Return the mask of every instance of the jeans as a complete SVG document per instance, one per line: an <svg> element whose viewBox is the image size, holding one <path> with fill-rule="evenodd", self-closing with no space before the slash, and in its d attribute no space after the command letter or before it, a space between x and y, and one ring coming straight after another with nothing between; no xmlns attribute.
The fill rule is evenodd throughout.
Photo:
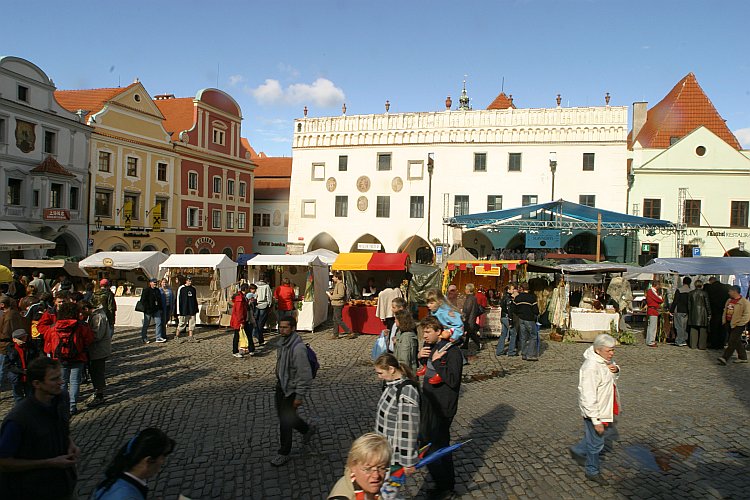
<svg viewBox="0 0 750 500"><path fill-rule="evenodd" d="M729 338L727 347L722 356L725 360L729 360L736 349L738 359L744 360L748 359L746 350L741 340L741 337L744 327L740 326L732 328L727 323L726 327L729 332Z"/></svg>
<svg viewBox="0 0 750 500"><path fill-rule="evenodd" d="M12 391L15 403L22 401L26 396L32 393L32 389L30 385L26 382L21 381L21 375L10 372L7 375L12 387Z"/></svg>
<svg viewBox="0 0 750 500"><path fill-rule="evenodd" d="M275 400L277 414L279 419L280 439L280 446L278 454L286 456L290 453L292 445L293 435L293 429L305 435L310 429L308 424L299 417L293 403L297 395L293 393L289 396L285 396L283 391L279 385L276 385Z"/></svg>
<svg viewBox="0 0 750 500"><path fill-rule="evenodd" d="M248 352L254 352L255 348L252 333L248 336L247 333L252 331L249 324L245 322L244 328L248 343L248 347L247 348ZM239 346L240 330L238 329L234 329L232 353L235 354L239 353Z"/></svg>
<svg viewBox="0 0 750 500"><path fill-rule="evenodd" d="M164 309L162 312L162 318L161 327L157 329L156 334L158 338L167 338L166 332L169 320L170 320L169 309Z"/></svg>
<svg viewBox="0 0 750 500"><path fill-rule="evenodd" d="M519 331L521 338L521 353L524 358L533 358L538 357L538 343L537 338L538 338L536 322L534 321L520 320L520 326Z"/></svg>
<svg viewBox="0 0 750 500"><path fill-rule="evenodd" d="M500 356L503 353L506 339L509 339L508 352L507 351L508 356L516 356L516 345L517 333L515 328L510 326L510 318L506 317L501 317L502 329L502 333L497 345L496 351L496 355Z"/></svg>
<svg viewBox="0 0 750 500"><path fill-rule="evenodd" d="M646 344L655 344L656 340L656 336L658 325L658 316L648 316L648 323L646 337Z"/></svg>
<svg viewBox="0 0 750 500"><path fill-rule="evenodd" d="M584 436L580 442L572 448L573 452L586 458L585 472L587 476L597 476L600 472L599 465L600 457L600 453L604 447L605 441L604 434L600 435L596 432L594 425L590 419L584 419ZM605 434L607 428L605 426Z"/></svg>
<svg viewBox="0 0 750 500"><path fill-rule="evenodd" d="M674 323L676 334L675 344L678 345L686 344L688 336L687 328L688 314L686 313L674 313Z"/></svg>
<svg viewBox="0 0 750 500"><path fill-rule="evenodd" d="M148 340L147 332L153 318L155 325L155 330L157 339L161 338L161 332L163 320L162 315L162 311L157 311L152 314L142 313L144 314L143 327L142 325L141 336L144 343Z"/></svg>
<svg viewBox="0 0 750 500"><path fill-rule="evenodd" d="M83 371L84 363L80 361L74 361L72 362L64 362L62 370L63 382L63 390L69 392L70 400L70 409L72 411L77 409L76 405L78 396L80 389L81 380Z"/></svg>
<svg viewBox="0 0 750 500"><path fill-rule="evenodd" d="M254 308L255 327L253 330L253 334L258 340L259 344L263 344L264 342L263 330L265 326L269 311L269 308Z"/></svg>
<svg viewBox="0 0 750 500"><path fill-rule="evenodd" d="M105 375L106 357L101 359L91 360L89 362L89 373L96 396L103 396L105 391L106 384Z"/></svg>
<svg viewBox="0 0 750 500"><path fill-rule="evenodd" d="M345 334L351 334L352 332L343 320L342 315L343 306L332 306L333 311L334 331L334 335L338 335L341 328Z"/></svg>

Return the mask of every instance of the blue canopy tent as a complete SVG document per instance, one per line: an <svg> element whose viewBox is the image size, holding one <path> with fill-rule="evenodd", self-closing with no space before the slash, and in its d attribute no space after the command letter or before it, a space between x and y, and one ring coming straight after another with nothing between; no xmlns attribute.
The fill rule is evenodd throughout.
<svg viewBox="0 0 750 500"><path fill-rule="evenodd" d="M515 229L520 233L532 234L540 230L581 230L596 231L598 241L602 233L615 234L626 236L641 230L652 234L656 232L666 233L678 231L677 226L672 222L610 211L578 204L560 199L556 201L502 210L448 217L444 218L444 223L451 226L479 230Z"/></svg>

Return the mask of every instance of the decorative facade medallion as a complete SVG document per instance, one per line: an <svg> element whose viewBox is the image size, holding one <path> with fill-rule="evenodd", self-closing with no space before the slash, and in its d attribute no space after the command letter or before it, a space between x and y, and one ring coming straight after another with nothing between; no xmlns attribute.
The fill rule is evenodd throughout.
<svg viewBox="0 0 750 500"><path fill-rule="evenodd" d="M403 186L403 180L399 177L395 177L392 181L392 188L394 192L399 192L402 190Z"/></svg>
<svg viewBox="0 0 750 500"><path fill-rule="evenodd" d="M273 225L276 226L280 226L281 224L281 211L277 209L273 213L272 219L273 221Z"/></svg>
<svg viewBox="0 0 750 500"><path fill-rule="evenodd" d="M16 119L16 129L15 131L16 145L21 152L28 153L34 150L36 137L35 134L35 124L28 122Z"/></svg>
<svg viewBox="0 0 750 500"><path fill-rule="evenodd" d="M368 206L368 199L364 196L360 196L357 200L357 206L358 210L363 212L367 210Z"/></svg>
<svg viewBox="0 0 750 500"><path fill-rule="evenodd" d="M362 176L357 179L356 185L358 190L363 193L364 193L370 190L371 184L370 178L366 176Z"/></svg>
<svg viewBox="0 0 750 500"><path fill-rule="evenodd" d="M334 192L337 186L337 182L335 178L331 177L327 179L326 183L326 187L329 192Z"/></svg>

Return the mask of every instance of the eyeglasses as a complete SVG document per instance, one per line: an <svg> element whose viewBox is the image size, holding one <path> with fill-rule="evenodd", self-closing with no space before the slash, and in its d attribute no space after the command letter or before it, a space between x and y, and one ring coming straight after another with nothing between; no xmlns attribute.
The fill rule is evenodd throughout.
<svg viewBox="0 0 750 500"><path fill-rule="evenodd" d="M360 466L361 471L367 475L372 475L375 471L382 475L387 474L390 469L386 466Z"/></svg>

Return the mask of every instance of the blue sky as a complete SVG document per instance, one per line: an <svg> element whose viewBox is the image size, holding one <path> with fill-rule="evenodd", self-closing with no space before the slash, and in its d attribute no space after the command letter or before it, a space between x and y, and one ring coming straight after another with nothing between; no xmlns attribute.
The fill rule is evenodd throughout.
<svg viewBox="0 0 750 500"><path fill-rule="evenodd" d="M381 113L388 98L392 112L442 110L447 94L457 103L464 74L474 108L484 108L500 92L502 79L518 107L552 107L557 92L563 95L563 106L603 104L605 91L612 95L611 105L628 105L640 99L655 105L686 73L692 71L724 118L746 147L750 147L750 66L747 35L750 1L657 0L645 1L566 0L448 1L439 0L209 1L184 0L180 2L43 0L19 4L11 14L6 7L0 19L0 54L25 57L41 67L61 89L125 86L138 77L152 95L167 92L182 97L195 95L200 88L217 86L235 96L244 111L243 134L257 150L272 155L291 155L292 122L307 104L310 116L338 115L345 100L349 114Z"/></svg>

